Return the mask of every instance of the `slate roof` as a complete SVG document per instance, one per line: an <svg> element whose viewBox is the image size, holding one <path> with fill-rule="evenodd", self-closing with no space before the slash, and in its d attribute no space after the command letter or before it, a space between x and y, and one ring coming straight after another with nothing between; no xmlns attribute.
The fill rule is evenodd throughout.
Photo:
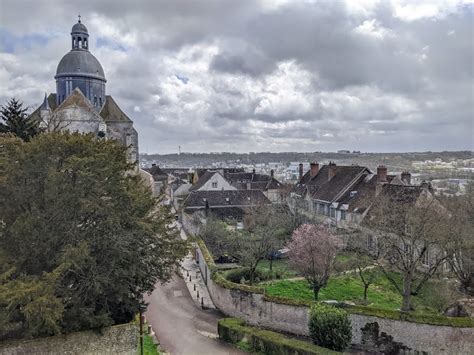
<svg viewBox="0 0 474 355"><path fill-rule="evenodd" d="M198 174L199 178L196 184L193 185L190 189L190 191L195 191L199 189L205 185L215 174L218 174L218 172L214 171L205 171L200 177Z"/></svg>
<svg viewBox="0 0 474 355"><path fill-rule="evenodd" d="M375 197L376 193L377 179L377 175L362 175L358 180L339 200L340 205L347 204L349 212L355 212L362 213L368 208L369 208Z"/></svg>
<svg viewBox="0 0 474 355"><path fill-rule="evenodd" d="M52 112L53 111L57 108L56 98L56 94L52 93L50 94L49 94L47 98L48 104ZM29 117L38 121L41 121L40 112L43 105L43 104L42 104L36 108L30 115Z"/></svg>
<svg viewBox="0 0 474 355"><path fill-rule="evenodd" d="M105 76L104 71L100 63L94 55L87 50L83 49L74 49L69 52L65 54L58 64L55 77L71 75L97 78L105 82Z"/></svg>
<svg viewBox="0 0 474 355"><path fill-rule="evenodd" d="M232 185L238 189L247 189L250 182L250 189L261 190L266 191L270 189L276 189L285 187L281 183L270 175L262 174L239 172L241 173L226 173L224 176Z"/></svg>
<svg viewBox="0 0 474 355"><path fill-rule="evenodd" d="M357 166L338 166L336 165L332 167L335 171L335 175L329 180L329 165L323 165L320 169L317 175L312 178L309 170L295 186L295 192L301 195L310 194L311 198L324 201L333 202L338 198L355 183L364 175L371 174L370 170L365 167Z"/></svg>
<svg viewBox="0 0 474 355"><path fill-rule="evenodd" d="M254 206L264 204L269 204L271 203L260 190L221 190L219 191L195 191L190 194L184 202L184 205L186 209L206 208L207 205L210 208L246 207Z"/></svg>
<svg viewBox="0 0 474 355"><path fill-rule="evenodd" d="M152 166L151 168L145 169L147 171L152 175L154 180L157 181L163 181L168 179L168 175L166 173L162 171L158 165L154 165L156 166Z"/></svg>

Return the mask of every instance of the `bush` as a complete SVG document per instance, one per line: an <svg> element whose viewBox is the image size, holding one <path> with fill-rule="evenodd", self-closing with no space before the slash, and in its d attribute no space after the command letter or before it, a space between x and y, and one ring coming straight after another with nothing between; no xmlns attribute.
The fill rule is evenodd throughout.
<svg viewBox="0 0 474 355"><path fill-rule="evenodd" d="M234 269L225 273L225 278L229 281L236 283L246 284L246 281L250 279L250 271L248 267L241 267L243 268ZM273 279L273 274L270 272L259 270L257 269L254 276L255 280L264 281Z"/></svg>
<svg viewBox="0 0 474 355"><path fill-rule="evenodd" d="M352 333L350 321L346 311L323 303L317 303L311 307L309 327L311 337L314 343L321 346L338 351L342 351L350 344Z"/></svg>
<svg viewBox="0 0 474 355"><path fill-rule="evenodd" d="M218 330L219 338L224 341L233 344L237 344L238 348L248 352L262 354L287 355L336 355L340 353L314 345L309 342L294 338L275 332L246 325L244 321L236 318L225 318L218 321Z"/></svg>

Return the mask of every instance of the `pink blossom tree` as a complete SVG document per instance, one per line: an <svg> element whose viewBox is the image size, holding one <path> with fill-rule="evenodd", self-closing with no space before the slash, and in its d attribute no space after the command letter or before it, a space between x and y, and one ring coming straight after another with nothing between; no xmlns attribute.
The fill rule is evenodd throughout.
<svg viewBox="0 0 474 355"><path fill-rule="evenodd" d="M314 293L314 299L317 300L320 289L326 286L333 266L336 254L342 244L339 238L333 235L327 227L323 225L303 224L293 232L291 241L286 245L289 250L289 264L303 276L308 282Z"/></svg>

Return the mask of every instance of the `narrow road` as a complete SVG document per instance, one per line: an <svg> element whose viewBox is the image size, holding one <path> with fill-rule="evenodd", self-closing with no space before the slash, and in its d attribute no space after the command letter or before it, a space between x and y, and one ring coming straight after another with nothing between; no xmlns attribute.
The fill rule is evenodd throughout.
<svg viewBox="0 0 474 355"><path fill-rule="evenodd" d="M199 355L244 354L244 353L221 342L217 338L217 320L223 317L219 312L213 311L205 311L196 307L183 280L179 276L174 276L170 282L164 285L157 284L153 293L145 298L149 305L145 314L147 322L151 324L160 342L162 349L173 355Z"/></svg>

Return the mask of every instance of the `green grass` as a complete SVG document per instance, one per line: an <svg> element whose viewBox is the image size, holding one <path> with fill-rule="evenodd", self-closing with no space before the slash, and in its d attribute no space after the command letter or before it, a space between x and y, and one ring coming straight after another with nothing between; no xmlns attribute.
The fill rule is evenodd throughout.
<svg viewBox="0 0 474 355"><path fill-rule="evenodd" d="M421 292L416 296L412 296L412 302L417 312L427 314L435 315L440 313L454 299L461 297L455 290L453 285L449 285L443 280L433 279L426 283ZM349 301L357 303L361 303L363 296L363 286L358 274L347 274L330 278L327 286L319 291L319 300L326 300ZM381 309L392 310L396 310L401 307L402 297L391 283L383 275L379 274L375 279L373 284L368 288L368 302L367 306ZM308 284L305 280L283 280L271 282L265 285L266 295L287 298L299 301L312 301L314 298L313 293ZM392 277L400 279L399 275L393 274Z"/></svg>
<svg viewBox="0 0 474 355"><path fill-rule="evenodd" d="M359 302L363 297L363 287L361 282L354 275L344 275L330 278L327 287L320 290L319 296L319 300L331 300ZM270 283L266 287L266 293L271 296L283 297L292 299L308 301L314 300L313 293L308 284L305 280L297 280L295 281L285 280ZM370 285L368 292L368 300L371 306L387 309L396 309L400 307L401 303L401 296L394 291L391 285L387 285L384 279L379 278L376 285Z"/></svg>
<svg viewBox="0 0 474 355"><path fill-rule="evenodd" d="M154 344L153 339L150 335L146 334L144 334L144 355L160 355L160 353L158 350L156 345ZM140 354L140 339L138 339L138 341L137 354Z"/></svg>
<svg viewBox="0 0 474 355"><path fill-rule="evenodd" d="M277 272L283 273L286 277L293 277L297 275L297 273L289 267L289 266L286 259L275 259L277 260L273 260L272 271ZM262 260L258 265L257 269L261 271L269 271L270 269L270 260Z"/></svg>

